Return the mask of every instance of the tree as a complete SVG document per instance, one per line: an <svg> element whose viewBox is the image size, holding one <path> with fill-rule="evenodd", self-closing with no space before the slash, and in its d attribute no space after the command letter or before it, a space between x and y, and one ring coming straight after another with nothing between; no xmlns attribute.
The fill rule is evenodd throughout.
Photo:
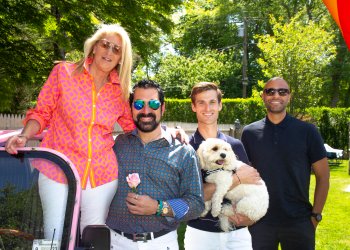
<svg viewBox="0 0 350 250"><path fill-rule="evenodd" d="M47 0L30 0L26 1L16 0L0 0L0 30L1 34L0 47L0 112L22 113L31 105L48 75L56 60L65 60L68 53L70 59L82 54L76 51L82 51L83 43L87 37L91 35L99 23L119 23L129 32L135 53L146 62L150 55L159 49L159 36L164 33L170 33L173 23L170 17L176 8L181 4L181 0L158 1L154 0L120 0L114 1L110 0L102 1L75 0L69 1Z"/></svg>
<svg viewBox="0 0 350 250"><path fill-rule="evenodd" d="M301 12L288 23L282 24L271 16L271 22L274 35L263 35L257 36L259 40L258 47L262 50L263 57L258 59L258 62L261 66L266 77L281 76L290 84L293 96L290 107L290 113L298 112L306 107L312 107L316 106L320 103L322 86L326 77L320 73L330 64L335 54L335 47L333 43L334 36L322 28L322 23L317 24L312 21L305 20Z"/></svg>
<svg viewBox="0 0 350 250"><path fill-rule="evenodd" d="M171 40L177 53L188 58L193 58L200 51L206 50L219 51L230 51L231 57L226 59L237 65L231 72L226 75L225 79L220 79L221 87L224 91L226 97L241 97L242 90L242 71L239 65L242 61L242 38L238 36L238 27L237 22L239 22L238 7L233 3L229 1L219 0L211 0L207 1L201 0L199 1L186 1L180 15L178 22L172 35Z"/></svg>
<svg viewBox="0 0 350 250"><path fill-rule="evenodd" d="M273 16L282 24L288 23L297 13L302 13L303 17L306 21L312 21L317 22L321 21L324 17L329 15L322 1L296 0L239 0L235 1L221 0L197 0L195 1L185 1L184 7L181 11L179 21L174 33L173 40L174 46L178 53L182 55L190 56L199 49L220 49L229 47L236 51L235 56L233 59L236 63L242 63L242 38L237 36L238 27L246 20L248 37L248 81L249 83L247 91L250 95L252 87L257 85L258 81L265 79L264 75L261 68L256 59L262 57L260 49L256 46L257 42L255 35L264 35L268 34L273 36L273 28L269 20L269 16ZM231 79L238 81L242 81L242 73L238 71L231 74ZM327 27L331 33L336 29Z"/></svg>
<svg viewBox="0 0 350 250"><path fill-rule="evenodd" d="M220 52L209 50L203 50L198 52L191 57L187 57L179 55L172 55L170 54L161 59L158 70L155 75L155 78L163 87L168 96L174 98L188 98L194 84L201 81L212 81L220 84L224 91L227 89L227 83L223 82L233 71L237 71L239 69L239 65L235 64L230 58L232 58L232 53L226 52Z"/></svg>

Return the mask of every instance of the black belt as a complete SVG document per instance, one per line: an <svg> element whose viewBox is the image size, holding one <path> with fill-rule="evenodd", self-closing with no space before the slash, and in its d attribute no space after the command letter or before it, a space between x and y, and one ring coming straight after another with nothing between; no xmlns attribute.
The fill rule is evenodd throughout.
<svg viewBox="0 0 350 250"><path fill-rule="evenodd" d="M152 233L153 235L153 239L157 238L166 234L170 232L171 231L166 230L162 230L158 232L140 233L131 234L129 233L125 233L119 230L115 229L113 229L115 232L131 240L136 241L142 241L146 242L147 240L151 240L152 238Z"/></svg>

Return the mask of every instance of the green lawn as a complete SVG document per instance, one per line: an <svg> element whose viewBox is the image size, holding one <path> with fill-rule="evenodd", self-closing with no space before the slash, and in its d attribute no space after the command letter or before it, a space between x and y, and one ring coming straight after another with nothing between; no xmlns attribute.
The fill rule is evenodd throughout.
<svg viewBox="0 0 350 250"><path fill-rule="evenodd" d="M331 166L330 188L327 202L323 211L323 221L318 225L316 233L316 250L350 250L350 192L346 192L344 191L348 186L350 190L350 175L348 175L348 161L344 160L339 166ZM183 236L185 228L184 223L178 228L180 250L184 250L183 243ZM310 188L310 200L313 201L313 196L315 181L314 176L312 174Z"/></svg>
<svg viewBox="0 0 350 250"><path fill-rule="evenodd" d="M345 192L346 188L350 189L350 175L348 175L348 161L343 160L340 166L331 166L330 189L326 204L323 211L323 221L318 225L316 233L316 250L350 250L350 192ZM310 198L312 202L315 179L312 175L310 193Z"/></svg>

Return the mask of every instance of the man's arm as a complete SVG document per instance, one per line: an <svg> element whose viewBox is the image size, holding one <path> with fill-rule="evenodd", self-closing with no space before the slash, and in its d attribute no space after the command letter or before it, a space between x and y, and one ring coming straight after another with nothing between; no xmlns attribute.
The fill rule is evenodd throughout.
<svg viewBox="0 0 350 250"><path fill-rule="evenodd" d="M315 174L316 182L314 194L313 210L311 211L314 213L321 213L325 204L327 198L329 187L329 183L330 173L327 159L326 157L312 164L314 173ZM312 221L315 227L316 227L318 223L312 216Z"/></svg>

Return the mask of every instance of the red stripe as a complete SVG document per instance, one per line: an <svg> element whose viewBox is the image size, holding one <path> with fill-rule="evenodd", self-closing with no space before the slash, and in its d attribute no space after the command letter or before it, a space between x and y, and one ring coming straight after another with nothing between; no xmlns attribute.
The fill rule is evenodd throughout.
<svg viewBox="0 0 350 250"><path fill-rule="evenodd" d="M350 50L350 1L348 0L337 0L338 12L339 20L341 28L343 35L344 38L349 50Z"/></svg>

